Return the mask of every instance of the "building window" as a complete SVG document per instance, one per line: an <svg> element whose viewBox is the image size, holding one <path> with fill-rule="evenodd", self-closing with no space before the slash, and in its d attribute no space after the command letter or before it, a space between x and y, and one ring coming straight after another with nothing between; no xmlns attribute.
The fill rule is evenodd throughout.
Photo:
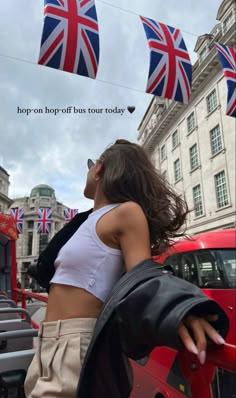
<svg viewBox="0 0 236 398"><path fill-rule="evenodd" d="M195 144L190 148L189 152L190 150L190 160L191 170L192 170L196 169L199 165L198 153L197 144Z"/></svg>
<svg viewBox="0 0 236 398"><path fill-rule="evenodd" d="M202 200L201 189L200 184L194 187L193 188L193 197L194 207L195 217L199 217L199 216L203 215L203 205Z"/></svg>
<svg viewBox="0 0 236 398"><path fill-rule="evenodd" d="M177 159L174 163L174 172L175 182L179 181L181 178L181 172L180 159Z"/></svg>
<svg viewBox="0 0 236 398"><path fill-rule="evenodd" d="M207 97L207 109L208 113L210 113L216 109L217 105L217 101L216 90L214 89Z"/></svg>
<svg viewBox="0 0 236 398"><path fill-rule="evenodd" d="M41 253L46 247L48 243L48 234L40 234L39 243L39 254L41 254Z"/></svg>
<svg viewBox="0 0 236 398"><path fill-rule="evenodd" d="M167 172L165 169L162 173L163 179L166 180L167 178Z"/></svg>
<svg viewBox="0 0 236 398"><path fill-rule="evenodd" d="M29 231L28 234L27 250L27 255L30 256L32 255L32 251L33 239L33 232L31 231Z"/></svg>
<svg viewBox="0 0 236 398"><path fill-rule="evenodd" d="M50 200L46 198L40 198L40 207L45 207L49 206Z"/></svg>
<svg viewBox="0 0 236 398"><path fill-rule="evenodd" d="M206 58L208 54L208 47L206 47L200 52L199 57L200 55L200 62L203 62Z"/></svg>
<svg viewBox="0 0 236 398"><path fill-rule="evenodd" d="M195 126L195 123L194 112L193 112L188 116L187 121L187 128L189 134L194 128Z"/></svg>
<svg viewBox="0 0 236 398"><path fill-rule="evenodd" d="M27 226L28 224L28 229L33 229L34 227L34 221L30 220L29 222L28 220Z"/></svg>
<svg viewBox="0 0 236 398"><path fill-rule="evenodd" d="M222 171L221 172L215 175L215 185L216 191L217 207L220 208L227 206L229 203L228 198L227 187L226 182L225 173L226 172Z"/></svg>
<svg viewBox="0 0 236 398"><path fill-rule="evenodd" d="M222 150L222 143L220 129L219 125L218 125L211 130L210 131L210 135L211 149L212 155L214 155L220 151Z"/></svg>
<svg viewBox="0 0 236 398"><path fill-rule="evenodd" d="M217 25L213 28L213 29L212 33L215 38L221 30L220 24L219 24Z"/></svg>
<svg viewBox="0 0 236 398"><path fill-rule="evenodd" d="M174 149L179 143L178 131L176 130L172 135L172 148Z"/></svg>
<svg viewBox="0 0 236 398"><path fill-rule="evenodd" d="M161 150L161 160L162 162L165 158L166 160L166 145L164 145L166 144L162 145Z"/></svg>
<svg viewBox="0 0 236 398"><path fill-rule="evenodd" d="M233 24L233 15L231 12L225 19L223 22L223 28L225 34L230 28Z"/></svg>

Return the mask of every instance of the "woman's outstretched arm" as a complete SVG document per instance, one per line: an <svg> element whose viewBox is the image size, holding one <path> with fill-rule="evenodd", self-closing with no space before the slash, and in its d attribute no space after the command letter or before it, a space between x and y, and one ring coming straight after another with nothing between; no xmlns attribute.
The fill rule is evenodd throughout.
<svg viewBox="0 0 236 398"><path fill-rule="evenodd" d="M133 202L126 202L120 206L118 236L119 242L124 258L125 264L127 271L131 270L134 266L143 260L151 257L151 252L149 236L149 230L147 220L141 207L137 204ZM178 332L179 336L184 346L188 351L198 355L199 359L202 364L205 362L207 339L208 338L216 344L221 345L225 343L223 339L208 321L213 321L218 317L211 314L201 317L193 315L191 312L179 323Z"/></svg>

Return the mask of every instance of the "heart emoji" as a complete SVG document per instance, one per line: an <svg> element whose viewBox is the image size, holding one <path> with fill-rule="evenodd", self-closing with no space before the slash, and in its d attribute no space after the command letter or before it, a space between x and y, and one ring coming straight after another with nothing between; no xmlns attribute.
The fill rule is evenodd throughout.
<svg viewBox="0 0 236 398"><path fill-rule="evenodd" d="M135 111L135 106L128 106L127 109L131 114Z"/></svg>

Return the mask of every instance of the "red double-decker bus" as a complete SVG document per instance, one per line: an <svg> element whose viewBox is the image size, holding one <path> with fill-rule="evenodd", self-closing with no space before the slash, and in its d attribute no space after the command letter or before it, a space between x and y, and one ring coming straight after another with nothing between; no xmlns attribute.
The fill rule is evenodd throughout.
<svg viewBox="0 0 236 398"><path fill-rule="evenodd" d="M235 318L236 300L236 253L235 249L236 239L236 230L222 230L205 233L177 241L163 256L153 258L157 261L162 263L178 277L182 278L195 285L199 286L208 296L217 301L228 315L230 322L230 329L226 341L235 354L236 338L236 322ZM134 372L134 387L131 398L193 398L193 388L199 388L199 398L205 398L203 391L204 380L201 375L214 376L211 386L211 390L207 396L217 398L236 398L236 376L231 372L217 368L215 372L208 363L203 368L195 358L189 361L189 367L194 369L185 369L181 355L175 351L164 347L156 347L149 357L137 362L131 361ZM191 383L195 377L195 387Z"/></svg>

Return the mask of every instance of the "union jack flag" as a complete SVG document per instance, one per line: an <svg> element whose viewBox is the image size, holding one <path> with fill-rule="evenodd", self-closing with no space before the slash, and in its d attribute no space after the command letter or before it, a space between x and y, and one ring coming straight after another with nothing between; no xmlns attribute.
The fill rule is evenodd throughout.
<svg viewBox="0 0 236 398"><path fill-rule="evenodd" d="M190 58L180 30L170 26L155 21L151 19L140 16L145 31L149 46L150 52L150 61L149 74L146 91L148 93L186 103L188 103L191 91L192 75L192 68Z"/></svg>
<svg viewBox="0 0 236 398"><path fill-rule="evenodd" d="M70 222L74 216L78 213L78 209L72 209L68 208L64 210L65 220L65 222Z"/></svg>
<svg viewBox="0 0 236 398"><path fill-rule="evenodd" d="M39 208L38 211L38 233L44 233L42 234L50 233L51 229L52 217L52 209L50 208Z"/></svg>
<svg viewBox="0 0 236 398"><path fill-rule="evenodd" d="M236 117L236 50L233 48L219 43L215 43L215 48L217 49L220 62L222 66L224 75L226 79L228 89L227 100L227 105L226 114L233 117Z"/></svg>
<svg viewBox="0 0 236 398"><path fill-rule="evenodd" d="M22 208L18 208L18 207L16 208L11 208L10 210L10 214L13 218L16 224L18 233L21 234L23 231L23 226L24 210Z"/></svg>
<svg viewBox="0 0 236 398"><path fill-rule="evenodd" d="M44 0L44 13L45 17L39 59L38 63L50 67L81 75L95 79L97 72L99 60L99 35L97 15L95 4L95 0Z"/></svg>

